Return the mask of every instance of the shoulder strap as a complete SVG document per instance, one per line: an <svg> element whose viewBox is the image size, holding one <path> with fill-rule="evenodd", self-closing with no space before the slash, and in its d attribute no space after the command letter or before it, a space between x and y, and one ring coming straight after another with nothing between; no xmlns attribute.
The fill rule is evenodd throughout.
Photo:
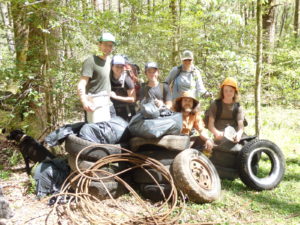
<svg viewBox="0 0 300 225"><path fill-rule="evenodd" d="M161 94L162 92L163 101L163 103L165 99L164 92L164 83L160 82L162 83L159 83Z"/></svg>
<svg viewBox="0 0 300 225"><path fill-rule="evenodd" d="M215 120L216 122L219 118L220 119L222 111L222 100L220 99L216 99L215 101L217 109L216 112L216 116Z"/></svg>
<svg viewBox="0 0 300 225"><path fill-rule="evenodd" d="M233 113L232 116L233 114L233 118L237 123L237 117L240 105L240 103L236 102L237 103L234 103L233 109Z"/></svg>
<svg viewBox="0 0 300 225"><path fill-rule="evenodd" d="M177 73L173 80L174 82L177 77L178 77L182 70L182 65L178 66L177 67Z"/></svg>

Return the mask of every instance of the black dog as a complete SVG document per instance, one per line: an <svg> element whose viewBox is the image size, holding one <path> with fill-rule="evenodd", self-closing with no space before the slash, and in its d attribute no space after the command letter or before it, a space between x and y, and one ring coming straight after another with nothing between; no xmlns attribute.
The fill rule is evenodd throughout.
<svg viewBox="0 0 300 225"><path fill-rule="evenodd" d="M29 163L30 160L34 162L34 163L39 162L41 162L46 159L52 159L56 157L47 149L40 143L35 140L35 139L31 137L26 135L22 130L14 130L10 132L10 133L7 137L8 140L14 140L19 143L20 151L24 159L26 166L26 171L28 175L30 174L30 170Z"/></svg>

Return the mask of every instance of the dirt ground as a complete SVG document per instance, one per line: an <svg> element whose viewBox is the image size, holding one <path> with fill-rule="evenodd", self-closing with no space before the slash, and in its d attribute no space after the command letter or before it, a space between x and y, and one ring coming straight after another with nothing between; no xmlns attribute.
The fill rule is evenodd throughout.
<svg viewBox="0 0 300 225"><path fill-rule="evenodd" d="M37 200L35 195L30 193L29 189L30 187L30 180L25 171L25 165L22 159L17 166L11 167L9 161L9 159L14 151L18 151L15 146L11 143L7 142L3 136L0 136L0 165L3 169L2 171L10 170L11 172L8 179L0 179L0 186L2 186L5 197L9 202L12 209L14 213L13 217L9 219L0 219L0 224L11 225L21 225L30 224L34 225L45 224L45 220L47 216L51 209L52 208L48 206L46 201L41 201ZM49 224L57 224L57 222L50 218Z"/></svg>

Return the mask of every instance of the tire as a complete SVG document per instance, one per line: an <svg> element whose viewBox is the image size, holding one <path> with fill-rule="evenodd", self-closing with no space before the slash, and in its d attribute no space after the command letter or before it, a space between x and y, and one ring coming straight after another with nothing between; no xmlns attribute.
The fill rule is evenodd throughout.
<svg viewBox="0 0 300 225"><path fill-rule="evenodd" d="M234 180L238 178L239 178L239 174L237 169L222 167L215 164L214 165L217 171L219 176L221 179Z"/></svg>
<svg viewBox="0 0 300 225"><path fill-rule="evenodd" d="M101 200L107 199L110 198L110 197L105 188L105 186L113 197L116 198L126 193L128 193L128 191L121 183L114 181L110 181L102 183L97 181L92 181L89 186L89 194L90 194L94 196Z"/></svg>
<svg viewBox="0 0 300 225"><path fill-rule="evenodd" d="M138 137L134 137L130 139L130 147L131 151L135 152L138 151L141 146L146 145L151 145L163 147L166 149L171 150L178 151L182 151L185 149L189 148L190 144L190 140L189 136L171 135L166 135L160 138L153 138L149 139Z"/></svg>
<svg viewBox="0 0 300 225"><path fill-rule="evenodd" d="M172 174L177 188L179 188L183 193L187 194L190 200L197 203L204 203L211 202L218 199L220 197L221 189L220 179L216 170L214 166L208 158L202 153L195 149L186 149L176 156L173 162L172 167Z"/></svg>
<svg viewBox="0 0 300 225"><path fill-rule="evenodd" d="M158 186L155 184L140 184L139 189L141 193L141 194L144 198L149 199L155 202L162 201L163 201L168 198L171 193L171 185L169 184L159 184L159 186ZM164 196L163 194L164 192ZM164 197L165 195L165 199Z"/></svg>
<svg viewBox="0 0 300 225"><path fill-rule="evenodd" d="M84 140L74 135L70 135L66 138L65 143L65 148L67 152L73 155L77 155L82 149L88 146L94 145L98 145L97 147L92 147L81 153L80 157L85 160L92 161L96 161L108 155L121 153L121 149L117 148L122 146L119 144L113 145L117 147L109 146L98 146L100 145L99 144Z"/></svg>
<svg viewBox="0 0 300 225"><path fill-rule="evenodd" d="M244 184L253 189L260 191L265 190L269 190L274 188L280 183L283 178L285 170L285 161L283 153L277 145L271 141L255 139L244 146L239 155L238 160L238 169L240 178ZM271 162L271 168L267 176L263 177L256 176L258 175L259 162L262 161L261 158L262 153L266 154Z"/></svg>
<svg viewBox="0 0 300 225"><path fill-rule="evenodd" d="M85 170L89 168L94 165L95 162L84 160L80 158L78 160L78 166L80 170ZM72 171L77 171L76 164L76 156L72 155L74 154L69 154L68 157L68 163Z"/></svg>
<svg viewBox="0 0 300 225"><path fill-rule="evenodd" d="M214 163L212 164L217 165L225 168L236 169L237 167L237 160L239 153L241 150L243 146L240 144L236 144L229 141L226 141L221 144L213 148L212 157L209 159Z"/></svg>
<svg viewBox="0 0 300 225"><path fill-rule="evenodd" d="M135 152L138 154L141 154L152 158L155 159L164 165L167 166L172 164L174 159L178 154L180 152L176 151L169 151L162 147L151 145L145 145L140 148L142 151Z"/></svg>
<svg viewBox="0 0 300 225"><path fill-rule="evenodd" d="M139 184L156 184L153 178L157 181L157 183L161 184L168 183L168 182L164 176L157 170L153 168L144 169L140 168L138 168L134 170L133 175L133 181ZM165 166L167 170L171 171L170 170L170 166ZM146 173L148 172L154 177L152 178L148 173ZM147 170L147 172L146 172L145 170Z"/></svg>

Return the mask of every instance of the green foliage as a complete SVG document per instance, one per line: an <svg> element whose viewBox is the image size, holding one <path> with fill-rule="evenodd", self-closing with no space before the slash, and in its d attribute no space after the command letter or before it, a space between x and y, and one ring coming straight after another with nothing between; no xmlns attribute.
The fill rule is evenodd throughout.
<svg viewBox="0 0 300 225"><path fill-rule="evenodd" d="M256 38L256 18L252 15L256 7L251 0L236 1L220 0L201 1L197 0L181 0L181 10L177 12L178 20L173 24L173 16L168 1L155 1L155 7L152 3L149 9L145 2L134 0L121 1L122 13L118 12L117 8L97 11L91 3L74 1L51 1L44 4L31 4L25 7L29 20L35 35L30 40L29 64L25 71L17 70L13 55L7 49L1 54L6 58L0 62L0 87L15 94L4 103L11 105L11 121L18 123L21 118L30 121L37 108L41 109L39 121L45 122L45 114L43 115L46 100L52 99L53 107L53 115L58 121L46 121L50 123L56 123L77 118L82 109L76 93L76 86L80 73L82 61L90 54L98 54L97 39L101 32L108 31L116 35L117 45L113 54L125 54L142 68L141 78L145 78L143 68L146 61L157 61L161 69L161 80L165 79L173 65L172 59L174 37L178 39L179 53L185 49L191 49L195 55L195 63L203 72L203 77L206 87L213 93L217 94L219 85L226 76L232 76L238 79L244 102L250 105L254 103ZM277 34L277 45L273 52L273 63L263 67L262 105L283 105L293 107L299 107L299 64L300 60L299 41L294 40L292 30L292 16L286 18L281 35ZM46 37L48 45L48 61L46 74L41 73L43 58L38 56L44 54L44 41ZM284 4L278 4L278 27L284 10ZM17 0L13 0L12 4L25 4ZM53 4L59 5L53 12ZM1 26L0 31L4 36L5 32ZM247 20L244 19L247 11ZM1 42L6 42L2 37ZM292 6L289 10L291 15Z"/></svg>

